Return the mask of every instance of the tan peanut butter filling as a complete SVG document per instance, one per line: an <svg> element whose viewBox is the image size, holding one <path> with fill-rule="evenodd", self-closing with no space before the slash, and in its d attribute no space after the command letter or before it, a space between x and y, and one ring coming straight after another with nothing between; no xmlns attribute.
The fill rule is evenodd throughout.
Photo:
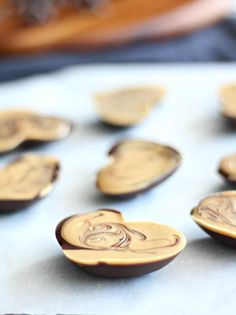
<svg viewBox="0 0 236 315"><path fill-rule="evenodd" d="M236 191L226 191L228 192L223 192L211 195L212 196L207 197L200 202L198 206L193 209L192 214L192 218L200 225L204 228L214 232L228 236L236 239Z"/></svg>
<svg viewBox="0 0 236 315"><path fill-rule="evenodd" d="M50 141L62 139L66 137L69 134L71 127L69 123L59 119L43 116L30 111L18 111L11 110L7 111L0 112L0 152L3 152L11 150L15 148L25 141Z"/></svg>
<svg viewBox="0 0 236 315"><path fill-rule="evenodd" d="M236 119L236 84L230 84L232 85L228 85L222 88L220 92L220 97L223 105L222 108L222 114L230 118Z"/></svg>
<svg viewBox="0 0 236 315"><path fill-rule="evenodd" d="M148 188L175 170L180 165L181 158L178 152L169 147L155 143L139 140L126 140L117 145L110 155L111 161L108 166L100 170L97 176L97 185L100 191L111 195L130 193Z"/></svg>
<svg viewBox="0 0 236 315"><path fill-rule="evenodd" d="M139 122L145 118L150 112L153 108L163 97L165 93L163 88L156 86L145 86L141 87L135 88L130 88L101 93L96 95L95 98L98 113L103 121L112 125L119 126L127 126L135 124Z"/></svg>
<svg viewBox="0 0 236 315"><path fill-rule="evenodd" d="M83 215L79 215L73 216L64 221L59 231L61 240L60 242L66 256L71 260L79 264L83 264L94 265L102 262L112 264L133 264L138 263L153 262L166 259L175 256L185 247L186 241L184 235L173 228L163 225L150 222L125 222L120 212L112 210L102 209ZM68 250L68 243L72 247Z"/></svg>
<svg viewBox="0 0 236 315"><path fill-rule="evenodd" d="M59 163L55 158L48 156L44 156L32 154L28 154L13 162L4 168L0 170L0 201L17 201L30 200L42 197L46 195L51 191L53 183L56 179L59 167Z"/></svg>
<svg viewBox="0 0 236 315"><path fill-rule="evenodd" d="M233 154L228 156L223 159L222 160L220 163L219 170L223 176L227 178L227 179L231 181L235 181L236 183L236 153Z"/></svg>

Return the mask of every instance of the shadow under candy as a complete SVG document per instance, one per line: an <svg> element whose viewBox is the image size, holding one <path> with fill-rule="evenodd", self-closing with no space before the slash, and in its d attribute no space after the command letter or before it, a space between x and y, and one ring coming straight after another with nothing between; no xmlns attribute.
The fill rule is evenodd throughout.
<svg viewBox="0 0 236 315"><path fill-rule="evenodd" d="M121 127L110 125L100 120L90 120L83 124L82 129L83 127L83 132L87 134L85 135L92 134L94 137L94 134L99 135L99 134L103 135L110 134L117 134L122 133L122 134L131 129L131 127Z"/></svg>
<svg viewBox="0 0 236 315"><path fill-rule="evenodd" d="M234 185L223 180L222 183L218 184L214 187L212 188L214 189L211 189L210 193L216 193L224 191L227 191L236 190L236 185Z"/></svg>
<svg viewBox="0 0 236 315"><path fill-rule="evenodd" d="M236 260L236 253L235 248L225 245L210 237L206 237L206 238L197 239L195 240L189 241L187 246L185 250L188 255L188 257L193 257L194 260L196 259L194 257L198 257L198 260L206 263L210 263L210 262L219 264L222 266L227 265L227 263L231 263Z"/></svg>
<svg viewBox="0 0 236 315"><path fill-rule="evenodd" d="M214 115L200 120L196 120L192 123L190 128L192 133L196 133L199 137L199 134L202 138L202 136L212 138L210 139L220 136L228 135L236 133L236 122L233 122L221 116L220 112L218 115Z"/></svg>
<svg viewBox="0 0 236 315"><path fill-rule="evenodd" d="M92 284L94 290L102 284L110 286L114 281L118 283L129 282L135 282L137 278L118 279L112 278L106 278L100 277L90 274L83 270L80 266L73 263L66 259L66 258L62 253L44 260L33 265L26 270L14 275L14 281L19 287L23 287L23 284L28 280L31 284L31 290L36 288L44 284L49 288L50 286L55 289L55 282L57 286L61 285L65 287L71 286L71 288L82 287L85 291L90 289Z"/></svg>

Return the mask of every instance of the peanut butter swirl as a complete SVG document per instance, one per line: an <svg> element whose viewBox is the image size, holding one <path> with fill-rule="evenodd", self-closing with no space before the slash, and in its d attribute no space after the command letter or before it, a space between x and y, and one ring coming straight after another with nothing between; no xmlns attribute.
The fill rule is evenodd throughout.
<svg viewBox="0 0 236 315"><path fill-rule="evenodd" d="M52 141L62 139L66 137L70 133L71 127L70 123L64 121L57 118L42 116L33 112L29 111L17 111L12 110L0 112L0 153L7 152L14 149L23 143L29 141L33 142L48 141Z"/></svg>
<svg viewBox="0 0 236 315"><path fill-rule="evenodd" d="M179 232L173 228L163 225L150 222L125 222L122 217L120 212L114 210L102 209L82 215L76 215L62 221L57 227L56 234L58 240L66 256L71 260L79 264L95 265L102 261L111 264L129 264L151 262L169 258L177 255L184 247L186 242L184 236Z"/></svg>
<svg viewBox="0 0 236 315"><path fill-rule="evenodd" d="M136 236L141 240L145 240L146 236L139 232L129 228L124 225L120 223L104 222L104 223L92 225L90 221L84 222L88 226L84 234L79 238L81 243L84 244L87 248L104 250L108 249L121 250L125 250L129 248L132 238L132 234Z"/></svg>
<svg viewBox="0 0 236 315"><path fill-rule="evenodd" d="M216 232L220 232L229 236L236 235L236 191L228 191L212 195L202 200L196 208L192 212L192 216L195 221L200 225L206 228Z"/></svg>
<svg viewBox="0 0 236 315"><path fill-rule="evenodd" d="M80 242L86 247L91 249L104 250L127 250L140 252L144 252L147 250L152 250L157 249L162 247L166 247L175 246L179 242L179 238L177 235L173 235L172 239L152 239L148 240L146 235L139 231L131 228L127 226L122 223L106 222L98 224L93 224L88 219L84 224L86 228L85 232L79 238ZM131 247L132 240L135 236L139 241L148 242L154 242L159 244L152 248L143 248L136 250ZM98 214L103 215L104 214Z"/></svg>
<svg viewBox="0 0 236 315"><path fill-rule="evenodd" d="M34 199L43 197L47 195L50 191L52 187L53 183L57 177L58 172L59 168L59 162L54 158L50 156L44 156L32 154L27 154L11 163L4 168L0 170L0 203L4 201L30 201Z"/></svg>
<svg viewBox="0 0 236 315"><path fill-rule="evenodd" d="M125 196L134 194L148 189L158 184L167 178L177 169L181 162L181 157L179 153L171 147L147 141L133 139L135 140L130 140L122 141L111 150L109 154L110 158L110 164L99 171L97 177L97 187L103 194L118 196Z"/></svg>
<svg viewBox="0 0 236 315"><path fill-rule="evenodd" d="M197 213L201 216L207 219L211 220L224 224L233 225L231 226L236 226L236 210L231 200L225 198L219 197L213 200L209 201L209 204L203 205L198 208Z"/></svg>

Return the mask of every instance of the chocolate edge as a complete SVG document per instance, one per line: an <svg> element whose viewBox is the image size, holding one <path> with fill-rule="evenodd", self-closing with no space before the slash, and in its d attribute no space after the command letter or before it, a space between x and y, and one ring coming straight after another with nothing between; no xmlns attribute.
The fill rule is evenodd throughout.
<svg viewBox="0 0 236 315"><path fill-rule="evenodd" d="M83 249L90 250L89 248L85 248L80 246L77 246L73 245L67 241L62 237L61 232L63 226L66 221L73 217L86 215L87 214L92 213L90 212L83 214L77 214L67 217L58 223L56 227L55 233L57 240L59 244L63 250L72 250ZM113 212L121 215L122 219L123 219L122 213L120 211L112 209L104 208L105 209L101 208L103 209L99 209L91 212L97 212L102 211Z"/></svg>
<svg viewBox="0 0 236 315"><path fill-rule="evenodd" d="M5 150L0 151L0 155L3 155L11 152L17 149L18 148L20 148L25 145L34 146L40 144L48 143L53 142L59 141L64 139L68 137L72 132L74 128L74 124L72 121L65 119L65 120L61 118L54 116L48 116L41 114L36 113L37 116L41 117L45 118L44 117L53 119L58 120L61 122L65 123L69 128L68 134L63 138L59 139L46 140L38 139L23 139L19 142L13 147Z"/></svg>
<svg viewBox="0 0 236 315"><path fill-rule="evenodd" d="M87 272L91 273L97 276L115 278L126 278L144 275L144 274L153 272L158 270L164 267L170 263L173 259L179 255L182 250L181 251L174 255L170 257L156 261L145 263L136 263L126 265L122 265L118 264L113 265L106 263L102 262L99 262L95 265L89 265L77 263L75 263Z"/></svg>
<svg viewBox="0 0 236 315"><path fill-rule="evenodd" d="M50 193L50 191L44 196L40 196L40 195L42 191L45 187L32 199L12 200L4 200L0 200L0 213L16 212L25 208L27 208L32 204L45 197ZM55 163L54 172L53 176L51 180L48 184L50 183L53 185L57 180L61 169L59 161L55 159ZM24 158L24 155L20 155L22 156L17 157L11 161L8 165L12 163L17 162Z"/></svg>
<svg viewBox="0 0 236 315"><path fill-rule="evenodd" d="M138 141L143 141L148 142L155 145L160 145L174 152L179 159L177 162L175 167L164 175L163 176L159 176L155 182L148 186L148 187L131 192L125 193L115 194L103 192L100 188L100 186L98 180L98 175L99 173L102 169L98 171L95 185L101 193L107 196L116 198L127 198L132 197L150 190L161 183L167 179L173 174L175 173L180 166L182 162L182 156L178 150L170 146L157 143L140 139L125 139L118 142L114 145L111 148L108 152L108 156L112 156L115 155L120 145L127 141L137 140Z"/></svg>
<svg viewBox="0 0 236 315"><path fill-rule="evenodd" d="M196 208L196 207L192 209L190 214L191 214L193 221L205 232L213 238L220 242L232 247L236 247L236 236L235 238L216 231L213 231L202 225L194 219L194 212Z"/></svg>
<svg viewBox="0 0 236 315"><path fill-rule="evenodd" d="M173 174L175 173L181 164L182 163L178 163L178 165L169 172L164 175L165 176L160 177L154 182L148 186L144 188L130 192L125 193L115 194L104 192L101 189L100 191L100 186L98 182L98 180L96 180L96 186L100 192L104 195L109 197L120 198L126 198L133 197L137 195L141 194L154 188L167 179Z"/></svg>
<svg viewBox="0 0 236 315"><path fill-rule="evenodd" d="M225 179L223 180L227 180L225 181L233 186L235 186L236 184L236 179L234 180L232 180L228 177L230 177L229 174L222 169L220 165L218 168L218 173ZM236 119L235 122L236 124Z"/></svg>

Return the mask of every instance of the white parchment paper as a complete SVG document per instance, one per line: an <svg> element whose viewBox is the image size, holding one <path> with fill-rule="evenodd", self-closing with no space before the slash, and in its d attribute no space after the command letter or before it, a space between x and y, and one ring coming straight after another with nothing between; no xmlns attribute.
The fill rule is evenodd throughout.
<svg viewBox="0 0 236 315"><path fill-rule="evenodd" d="M62 167L60 178L50 196L24 211L0 216L0 313L69 314L162 314L166 315L185 314L236 314L236 250L222 246L206 235L191 219L189 214L191 209L201 198L210 193L228 189L216 171L218 163L222 156L236 151L236 131L229 129L219 115L218 88L221 84L236 81L236 64L206 65L137 65L104 65L84 67L76 67L46 75L0 85L0 109L17 108L30 108L45 113L66 117L74 122L74 131L67 140L38 147L30 151L52 154L60 159ZM61 251L54 236L55 227L61 219L75 213L84 213L103 207L109 207L121 210L127 220L151 220L174 226L186 235L188 244L183 253L164 269L138 278L117 280L98 278L88 274L66 260ZM183 155L183 164L171 178L155 189L130 200L112 200L101 196L95 188L96 171L107 162L106 153L113 144L126 137L133 137L153 140L176 147ZM141 125L125 130L112 130L99 123L94 108L92 93L104 89L141 84L157 84L164 84L168 90L168 96ZM0 158L0 167L8 162L25 151L19 150Z"/></svg>

